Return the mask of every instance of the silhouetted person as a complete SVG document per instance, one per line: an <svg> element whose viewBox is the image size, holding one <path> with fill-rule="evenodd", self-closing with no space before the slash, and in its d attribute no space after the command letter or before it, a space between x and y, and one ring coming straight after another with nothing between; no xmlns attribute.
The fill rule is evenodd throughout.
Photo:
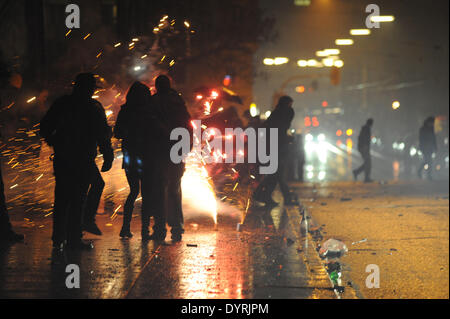
<svg viewBox="0 0 450 319"><path fill-rule="evenodd" d="M123 163L122 167L125 171L130 190L129 194L124 205L123 225L120 233L120 237L125 238L131 238L133 235L130 230L130 225L135 202L138 195L141 189L143 176L143 148L147 147L151 148L153 145L144 145L143 140L143 130L142 125L154 125L151 123L142 123L142 118L150 113L150 103L151 93L149 88L140 82L135 82L130 88L127 95L125 104L121 106L117 119L114 131L115 137L122 140ZM148 234L148 226L150 213L143 210L141 217L143 221L143 227L147 226L147 230L143 229L144 234ZM145 197L144 202L149 201ZM150 173L150 180L152 174Z"/></svg>
<svg viewBox="0 0 450 319"><path fill-rule="evenodd" d="M291 150L291 155L290 153L291 158L289 158L289 165L288 176L289 180L294 180L294 179L298 181L303 182L303 167L305 164L305 149L303 143L303 134L294 134L294 138L291 145L290 144Z"/></svg>
<svg viewBox="0 0 450 319"><path fill-rule="evenodd" d="M22 234L18 234L13 231L10 221L6 205L6 201L4 191L4 186L2 174L1 169L1 161L0 163L0 242L16 242L21 241L25 238ZM7 84L10 77L10 73L6 65L2 63L2 56L0 51L0 89L3 89ZM0 98L0 110L5 107Z"/></svg>
<svg viewBox="0 0 450 319"><path fill-rule="evenodd" d="M362 157L364 162L360 167L353 171L354 179L357 180L359 174L364 171L365 177L364 182L370 182L372 181L370 177L371 171L371 158L370 154L371 136L371 128L373 124L373 119L370 118L362 128L358 138L358 143L357 147Z"/></svg>
<svg viewBox="0 0 450 319"><path fill-rule="evenodd" d="M166 129L167 138L165 147L166 151L158 159L158 174L157 179L162 183L164 196L163 208L157 211L158 216L154 216L155 223L154 232L150 238L157 240L164 240L166 235L166 231L164 211L167 211L167 220L168 224L171 228L171 237L173 241L180 241L184 232L184 223L182 207L182 201L181 180L185 170L185 164L182 162L178 164L174 164L170 158L170 148L177 141L169 141L169 133L175 128L185 128L192 132L190 113L189 115L184 101L178 93L171 88L170 79L166 76L160 75L155 82L157 93L152 96L152 104L156 110L158 118Z"/></svg>
<svg viewBox="0 0 450 319"><path fill-rule="evenodd" d="M434 126L435 118L433 117L428 117L424 122L423 126L420 128L419 135L419 149L422 153L423 158L423 162L420 166L418 172L419 177L422 178L422 174L424 167L427 172L427 176L430 181L432 178L432 157L433 153L437 151L437 145L436 138L434 130Z"/></svg>
<svg viewBox="0 0 450 319"><path fill-rule="evenodd" d="M96 85L95 77L88 72L77 75L72 94L61 97L54 102L47 113L41 121L40 132L48 144L53 147L55 153L53 163L55 178L55 197L53 217L53 230L52 239L54 248L59 249L66 247L76 249L91 249L93 244L83 242L81 225L82 221L82 205L87 193L91 178L92 167L95 163L98 147L103 156L102 172L108 171L111 167L114 157L110 139L111 130L107 123L104 110L100 103L92 98Z"/></svg>
<svg viewBox="0 0 450 319"><path fill-rule="evenodd" d="M289 144L292 137L288 136L287 132L295 115L295 113L292 107L293 100L288 96L282 96L274 110L266 121L262 126L267 129L268 142L271 139L268 137L270 128L278 128L278 169L274 174L266 175L263 180L258 186L254 193L254 198L258 201L265 203L268 206L275 206L279 204L272 200L272 194L275 189L277 184L279 184L286 206L296 203L291 197L288 185L285 181L285 171L287 168L287 157Z"/></svg>
<svg viewBox="0 0 450 319"><path fill-rule="evenodd" d="M243 114L244 118L247 120L247 124L246 128L250 127L256 129L262 125L262 122L259 116L260 115L254 116L252 116L250 112L250 110L245 110Z"/></svg>

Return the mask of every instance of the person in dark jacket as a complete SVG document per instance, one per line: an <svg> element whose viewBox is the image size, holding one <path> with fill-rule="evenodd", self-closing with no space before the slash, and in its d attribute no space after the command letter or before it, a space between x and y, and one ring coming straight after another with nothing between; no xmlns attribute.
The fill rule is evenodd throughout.
<svg viewBox="0 0 450 319"><path fill-rule="evenodd" d="M269 131L272 127L278 129L278 169L274 174L266 175L255 191L253 196L255 200L265 203L267 207L275 206L279 204L272 200L272 194L275 189L277 184L279 184L284 200L285 205L291 205L297 203L292 197L288 186L285 180L285 171L287 167L287 157L288 149L291 138L287 132L295 115L295 113L292 107L293 100L288 96L282 96L279 100L277 105L269 117L262 126Z"/></svg>
<svg viewBox="0 0 450 319"><path fill-rule="evenodd" d="M160 240L164 240L166 233L165 218L167 213L167 220L168 224L171 228L171 238L174 242L181 241L184 230L184 221L182 207L182 201L181 180L185 170L185 165L183 162L176 164L171 161L170 156L170 148L177 141L170 141L169 137L172 130L176 128L184 128L191 132L192 137L191 117L180 94L171 88L171 84L169 78L164 75L159 75L155 82L157 93L152 96L152 103L155 107L158 119L165 128L165 145L164 150L157 158L158 173L156 177L157 183L163 187L162 192L164 201L159 203L163 206L156 210L154 232L150 239Z"/></svg>
<svg viewBox="0 0 450 319"><path fill-rule="evenodd" d="M372 181L370 177L371 173L371 158L370 154L371 136L371 129L373 125L373 119L370 118L362 128L358 138L358 143L357 147L364 161L362 165L358 168L353 171L353 176L356 181L360 173L364 171L365 177L364 182L368 183Z"/></svg>
<svg viewBox="0 0 450 319"><path fill-rule="evenodd" d="M423 126L420 128L419 135L419 149L422 153L423 159L423 163L419 166L418 174L419 178L423 178L422 177L423 168L427 171L427 178L432 181L432 156L437 150L436 135L435 137L434 127L435 117L428 117L424 122Z"/></svg>
<svg viewBox="0 0 450 319"><path fill-rule="evenodd" d="M111 130L107 123L105 113L100 103L91 98L96 87L96 81L94 75L89 73L82 73L76 76L72 94L61 97L54 102L42 120L40 126L40 134L54 150L53 164L55 177L55 197L53 217L53 230L52 239L54 249L62 250L66 247L74 249L91 249L93 244L83 242L81 229L82 219L82 205L87 193L91 178L92 165L95 165L95 159L99 148L104 160L101 172L106 172L111 168L114 157L110 139Z"/></svg>
<svg viewBox="0 0 450 319"><path fill-rule="evenodd" d="M120 233L120 237L125 238L131 238L133 235L130 230L130 226L134 204L142 186L143 170L143 149L147 145L143 145L144 128L139 125L144 116L149 113L151 107L150 103L151 93L149 88L144 84L140 82L135 82L130 88L127 95L125 104L121 106L117 119L114 132L115 137L122 140L123 163L122 167L125 171L128 183L130 188L130 192L126 200L124 207L123 225ZM144 225L148 223L149 213L144 211L141 216ZM142 123L146 125L152 125L152 123ZM148 225L147 230L143 232L148 234ZM151 148L151 144L147 146ZM144 201L148 201L146 197Z"/></svg>

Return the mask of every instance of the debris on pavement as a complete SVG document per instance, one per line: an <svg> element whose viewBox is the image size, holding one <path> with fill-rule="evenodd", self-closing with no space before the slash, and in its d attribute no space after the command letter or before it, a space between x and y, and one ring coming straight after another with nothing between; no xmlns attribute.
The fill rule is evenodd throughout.
<svg viewBox="0 0 450 319"><path fill-rule="evenodd" d="M328 240L324 242L319 250L319 255L323 258L338 258L344 255L348 250L347 246L341 241L334 239L328 239Z"/></svg>
<svg viewBox="0 0 450 319"><path fill-rule="evenodd" d="M343 197L339 199L341 200L339 201L351 201L352 199L353 198Z"/></svg>
<svg viewBox="0 0 450 319"><path fill-rule="evenodd" d="M196 244L187 244L187 247L198 247L198 245Z"/></svg>
<svg viewBox="0 0 450 319"><path fill-rule="evenodd" d="M362 243L367 241L367 238L365 238L359 241L353 242L352 241L352 245Z"/></svg>

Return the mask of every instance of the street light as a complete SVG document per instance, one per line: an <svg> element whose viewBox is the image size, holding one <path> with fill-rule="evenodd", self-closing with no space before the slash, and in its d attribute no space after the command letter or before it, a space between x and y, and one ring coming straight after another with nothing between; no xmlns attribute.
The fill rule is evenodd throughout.
<svg viewBox="0 0 450 319"><path fill-rule="evenodd" d="M309 63L305 60L298 60L297 63L299 67L306 67L308 64Z"/></svg>
<svg viewBox="0 0 450 319"><path fill-rule="evenodd" d="M267 65L274 65L274 60L270 58L265 58L263 61L264 64Z"/></svg>
<svg viewBox="0 0 450 319"><path fill-rule="evenodd" d="M313 67L317 65L317 61L315 59L311 59L307 61L307 65Z"/></svg>
<svg viewBox="0 0 450 319"><path fill-rule="evenodd" d="M395 20L394 16L374 16L369 19L373 22L391 22Z"/></svg>
<svg viewBox="0 0 450 319"><path fill-rule="evenodd" d="M395 110L399 108L400 106L400 102L398 101L394 101L392 104L392 108Z"/></svg>
<svg viewBox="0 0 450 319"><path fill-rule="evenodd" d="M336 39L335 42L336 45L351 45L355 42L351 39Z"/></svg>
<svg viewBox="0 0 450 319"><path fill-rule="evenodd" d="M322 63L327 67L329 67L333 66L334 62L334 59L332 58L324 58L326 59L322 59Z"/></svg>
<svg viewBox="0 0 450 319"><path fill-rule="evenodd" d="M316 56L321 57L327 57L331 55L338 55L340 54L340 50L338 49L323 49L325 50L317 51L316 52Z"/></svg>
<svg viewBox="0 0 450 319"><path fill-rule="evenodd" d="M338 68L339 68L343 67L344 63L342 60L338 60L334 61L334 66Z"/></svg>
<svg viewBox="0 0 450 319"><path fill-rule="evenodd" d="M350 32L351 35L370 35L371 32L370 29L351 29Z"/></svg>
<svg viewBox="0 0 450 319"><path fill-rule="evenodd" d="M275 65L279 65L288 63L289 59L285 57L277 57L273 60Z"/></svg>

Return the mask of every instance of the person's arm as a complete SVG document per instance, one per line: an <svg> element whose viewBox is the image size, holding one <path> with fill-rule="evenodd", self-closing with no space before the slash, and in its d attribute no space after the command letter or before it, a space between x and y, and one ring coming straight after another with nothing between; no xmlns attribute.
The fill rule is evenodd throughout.
<svg viewBox="0 0 450 319"><path fill-rule="evenodd" d="M104 172L108 171L111 169L114 158L113 150L111 145L111 141L112 131L108 124L105 112L102 105L97 101L95 101L96 109L98 116L98 125L97 123L99 129L98 134L98 141L97 141L99 148L100 153L103 154L103 158L104 160L103 165L101 171Z"/></svg>
<svg viewBox="0 0 450 319"><path fill-rule="evenodd" d="M40 129L39 133L45 140L49 146L54 146L54 139L57 127L57 123L60 109L61 105L61 99L57 99L51 106L47 112L44 116L40 123Z"/></svg>
<svg viewBox="0 0 450 319"><path fill-rule="evenodd" d="M114 136L118 139L123 139L125 138L127 134L126 134L125 115L125 111L122 107L118 114L114 129Z"/></svg>

